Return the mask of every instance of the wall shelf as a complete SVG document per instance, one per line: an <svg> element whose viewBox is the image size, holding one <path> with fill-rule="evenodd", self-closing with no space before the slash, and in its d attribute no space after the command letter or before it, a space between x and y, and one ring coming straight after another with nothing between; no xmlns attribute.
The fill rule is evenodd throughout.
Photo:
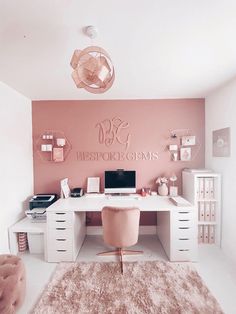
<svg viewBox="0 0 236 314"><path fill-rule="evenodd" d="M171 160L174 162L189 162L194 160L198 154L200 150L201 145L196 136L192 130L188 129L172 129L168 131L170 132L169 139L168 149L169 151ZM191 140L192 143L185 143L185 145L184 146L182 141L185 136L186 139L186 137L190 138L194 137L194 144ZM177 146L177 149L171 149L171 146Z"/></svg>
<svg viewBox="0 0 236 314"><path fill-rule="evenodd" d="M56 163L65 161L69 154L72 148L72 147L68 139L65 134L61 131L46 130L41 134L40 134L36 142L36 151L37 153L40 157L42 161Z"/></svg>

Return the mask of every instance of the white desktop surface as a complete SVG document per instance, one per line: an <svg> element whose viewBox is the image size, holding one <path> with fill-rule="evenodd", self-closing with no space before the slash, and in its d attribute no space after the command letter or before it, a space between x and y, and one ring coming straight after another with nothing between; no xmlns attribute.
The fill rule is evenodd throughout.
<svg viewBox="0 0 236 314"><path fill-rule="evenodd" d="M150 196L142 197L138 199L130 199L129 197L121 196L125 199L116 199L114 196L114 200L107 196L101 197L102 196L96 197L87 197L83 196L79 198L72 198L70 197L66 199L60 199L47 208L47 212L64 211L71 211L75 212L80 211L101 211L104 206L130 207L138 207L142 211L167 211L178 210L182 208L175 205L171 202L168 196ZM187 206L186 208L192 208L192 206Z"/></svg>
<svg viewBox="0 0 236 314"><path fill-rule="evenodd" d="M20 232L39 233L45 233L47 226L46 222L42 222L36 221L38 222L32 222L32 220L30 218L26 217L24 218L13 225L9 228L9 231L12 232Z"/></svg>

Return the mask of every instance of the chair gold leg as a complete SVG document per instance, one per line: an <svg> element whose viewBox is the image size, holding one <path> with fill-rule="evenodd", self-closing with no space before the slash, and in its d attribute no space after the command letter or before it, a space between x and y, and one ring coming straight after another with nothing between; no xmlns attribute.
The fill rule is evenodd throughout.
<svg viewBox="0 0 236 314"><path fill-rule="evenodd" d="M119 249L120 257L120 261L121 271L122 276L123 274L123 262L122 257L123 253L121 248Z"/></svg>
<svg viewBox="0 0 236 314"><path fill-rule="evenodd" d="M123 255L138 255L143 254L143 251L135 250L123 250Z"/></svg>
<svg viewBox="0 0 236 314"><path fill-rule="evenodd" d="M143 251L135 250L130 250L119 248L117 250L101 252L102 253L97 253L97 256L104 256L119 255L120 261L121 274L123 275L123 255L134 255L143 254Z"/></svg>
<svg viewBox="0 0 236 314"><path fill-rule="evenodd" d="M119 255L119 250L115 250L111 251L107 251L95 254L98 256L108 256L115 255Z"/></svg>

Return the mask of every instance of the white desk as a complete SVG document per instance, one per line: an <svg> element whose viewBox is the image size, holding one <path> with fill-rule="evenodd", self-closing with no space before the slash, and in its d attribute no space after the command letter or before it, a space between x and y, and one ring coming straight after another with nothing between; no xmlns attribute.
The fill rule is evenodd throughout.
<svg viewBox="0 0 236 314"><path fill-rule="evenodd" d="M79 198L60 199L49 207L47 209L47 259L49 262L70 261L74 261L76 258L84 240L86 234L85 217L86 211L101 211L104 206L131 207L138 207L142 211L153 211L157 212L157 234L162 245L170 261L196 261L197 257L197 212L194 206L180 208L176 206L170 201L168 197L154 196L145 197L138 199L132 199L126 198L112 199L105 196L104 197L90 198L84 196Z"/></svg>
<svg viewBox="0 0 236 314"><path fill-rule="evenodd" d="M44 222L38 222L34 223L27 217L26 217L21 220L13 225L9 228L9 239L10 253L16 255L18 252L18 247L17 234L21 232L31 233L36 234L43 234L44 236L44 252L45 260L47 260L47 250L45 249L47 246L46 238L46 234L47 224Z"/></svg>

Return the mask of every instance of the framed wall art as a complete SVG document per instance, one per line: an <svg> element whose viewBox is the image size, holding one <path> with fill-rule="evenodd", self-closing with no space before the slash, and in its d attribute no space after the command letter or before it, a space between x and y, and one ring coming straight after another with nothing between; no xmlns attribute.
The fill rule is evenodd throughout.
<svg viewBox="0 0 236 314"><path fill-rule="evenodd" d="M191 148L189 147L182 147L180 150L180 160L183 161L190 161L191 159Z"/></svg>
<svg viewBox="0 0 236 314"><path fill-rule="evenodd" d="M215 130L212 132L213 148L213 157L230 157L230 127L226 128Z"/></svg>

